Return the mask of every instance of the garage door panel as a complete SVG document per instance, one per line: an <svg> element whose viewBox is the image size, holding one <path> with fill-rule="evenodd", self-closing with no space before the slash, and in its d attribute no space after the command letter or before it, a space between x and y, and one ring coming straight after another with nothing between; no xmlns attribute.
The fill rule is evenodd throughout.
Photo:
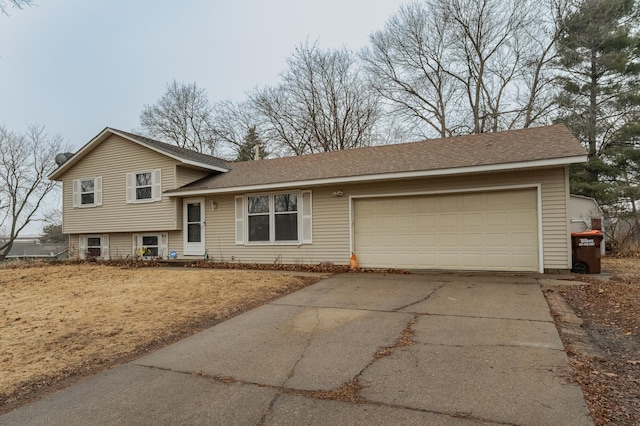
<svg viewBox="0 0 640 426"><path fill-rule="evenodd" d="M458 233L440 233L438 240L438 246L445 250L451 248L455 248L457 249L460 245L460 237Z"/></svg>
<svg viewBox="0 0 640 426"><path fill-rule="evenodd" d="M485 194L481 193L476 194L467 194L467 196L462 199L460 211L469 211L474 212L482 209L485 202Z"/></svg>
<svg viewBox="0 0 640 426"><path fill-rule="evenodd" d="M460 215L461 224L463 228L463 231L468 231L466 230L472 231L477 229L481 229L483 227L484 217L474 213L470 212L468 213L464 213Z"/></svg>
<svg viewBox="0 0 640 426"><path fill-rule="evenodd" d="M439 253L438 262L445 268L453 269L453 268L457 269L460 268L460 254L456 252L456 253L446 252Z"/></svg>
<svg viewBox="0 0 640 426"><path fill-rule="evenodd" d="M512 237L511 247L514 249L527 249L533 245L538 243L537 242L538 235L531 232L527 233L523 232L519 232L517 233L513 233L511 237Z"/></svg>
<svg viewBox="0 0 640 426"><path fill-rule="evenodd" d="M354 248L363 267L386 267L489 270L509 270L538 271L537 193L535 189L520 190L477 193L367 199L356 199L354 206Z"/></svg>
<svg viewBox="0 0 640 426"><path fill-rule="evenodd" d="M474 250L481 249L484 245L484 235L481 233L477 233L473 234L469 233L464 233L461 238L463 239L463 243L468 250Z"/></svg>
<svg viewBox="0 0 640 426"><path fill-rule="evenodd" d="M485 246L493 250L504 250L504 247L512 244L512 239L510 233L487 232L482 235L484 235Z"/></svg>
<svg viewBox="0 0 640 426"><path fill-rule="evenodd" d="M418 201L417 201L416 205L417 211L423 213L421 214L426 214L433 213L437 212L437 205L432 198L417 198Z"/></svg>
<svg viewBox="0 0 640 426"><path fill-rule="evenodd" d="M494 226L500 228L504 228L504 225L510 223L509 217L509 213L505 212L489 212L484 215L485 219L485 226L491 227Z"/></svg>
<svg viewBox="0 0 640 426"><path fill-rule="evenodd" d="M378 247L382 247L393 248L395 245L395 235L379 235L376 239L376 246Z"/></svg>
<svg viewBox="0 0 640 426"><path fill-rule="evenodd" d="M404 267L410 267L410 265L414 265L417 261L417 257L415 254L407 253L402 253L395 256L395 260L396 260L395 264L397 265L401 265Z"/></svg>
<svg viewBox="0 0 640 426"><path fill-rule="evenodd" d="M487 253L486 258L486 263L489 268L495 270L500 270L509 269L511 263L508 254L503 252L504 253Z"/></svg>
<svg viewBox="0 0 640 426"><path fill-rule="evenodd" d="M512 208L516 209L531 210L535 210L537 206L537 196L532 196L525 192L511 192L510 203Z"/></svg>
<svg viewBox="0 0 640 426"><path fill-rule="evenodd" d="M428 213L423 213L418 215L416 221L418 225L418 229L434 229L438 227L438 217L436 214Z"/></svg>
<svg viewBox="0 0 640 426"><path fill-rule="evenodd" d="M418 265L432 265L437 264L438 255L436 252L432 251L426 251L424 252L417 252L417 259Z"/></svg>
<svg viewBox="0 0 640 426"><path fill-rule="evenodd" d="M395 248L405 248L411 250L415 249L416 245L417 239L415 234L396 234L395 243Z"/></svg>
<svg viewBox="0 0 640 426"><path fill-rule="evenodd" d="M510 223L516 226L520 225L525 226L533 221L535 221L537 217L535 213L524 211L517 211L510 214Z"/></svg>
<svg viewBox="0 0 640 426"><path fill-rule="evenodd" d="M437 220L440 229L444 229L448 228L458 231L460 224L460 219L459 214L455 213L456 214L443 214L439 215Z"/></svg>
<svg viewBox="0 0 640 426"><path fill-rule="evenodd" d="M512 256L513 267L517 269L518 268L525 268L533 262L536 261L532 254L528 253L514 253Z"/></svg>
<svg viewBox="0 0 640 426"><path fill-rule="evenodd" d="M462 254L462 264L470 268L482 269L485 261L484 259L485 255L481 251L476 253L466 253Z"/></svg>
<svg viewBox="0 0 640 426"><path fill-rule="evenodd" d="M437 212L442 212L461 211L461 205L459 197L455 196L447 195L445 196L435 197L437 208Z"/></svg>

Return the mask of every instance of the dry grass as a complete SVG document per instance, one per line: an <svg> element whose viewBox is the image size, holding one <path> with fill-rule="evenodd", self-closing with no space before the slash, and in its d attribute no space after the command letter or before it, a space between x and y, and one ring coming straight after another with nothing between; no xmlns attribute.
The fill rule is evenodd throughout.
<svg viewBox="0 0 640 426"><path fill-rule="evenodd" d="M606 256L601 259L601 266L603 271L621 277L637 276L640 275L640 258L636 257L616 257Z"/></svg>
<svg viewBox="0 0 640 426"><path fill-rule="evenodd" d="M95 370L97 366L105 365L196 326L217 319L223 319L238 311L302 287L309 283L300 278L271 272L225 271L198 269L162 269L154 268L124 269L112 266L83 264L0 270L0 404L20 397L36 388L48 385L63 378Z"/></svg>
<svg viewBox="0 0 640 426"><path fill-rule="evenodd" d="M568 353L576 378L582 389L596 425L640 425L640 360L639 356L640 342L640 317L637 312L640 305L640 258L636 256L626 258L608 256L602 259L602 270L613 275L608 281L586 275L578 277L585 285L560 287L556 289L573 308L583 321L581 328L594 338L592 342L594 349L583 349L584 341L574 341L576 337L575 333L562 333L564 328L560 327L561 335L566 346L573 348ZM608 330L604 335L598 330Z"/></svg>

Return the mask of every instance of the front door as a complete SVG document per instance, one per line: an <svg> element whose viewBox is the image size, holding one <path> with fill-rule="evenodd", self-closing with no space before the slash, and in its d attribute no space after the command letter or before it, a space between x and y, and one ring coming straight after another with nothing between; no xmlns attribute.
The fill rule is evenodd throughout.
<svg viewBox="0 0 640 426"><path fill-rule="evenodd" d="M205 202L204 198L194 198L192 199L185 199L183 203L183 215L184 225L183 229L184 235L184 255L194 255L203 256L205 252Z"/></svg>

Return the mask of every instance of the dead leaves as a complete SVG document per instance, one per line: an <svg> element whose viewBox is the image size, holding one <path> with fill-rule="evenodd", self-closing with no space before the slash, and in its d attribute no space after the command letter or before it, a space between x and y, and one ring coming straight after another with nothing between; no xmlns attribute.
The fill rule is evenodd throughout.
<svg viewBox="0 0 640 426"><path fill-rule="evenodd" d="M581 386L596 425L621 424L640 424L640 406L637 402L640 398L640 372L638 354L640 346L640 317L637 313L637 308L640 304L640 259L619 259L603 258L603 270L615 273L611 280L605 281L586 276L577 279L586 285L561 287L558 291L575 310L577 314L584 322L584 327L595 329L604 327L619 331L619 337L625 344L610 346L605 352L605 357L597 357L575 351L567 351L577 381ZM563 334L562 339L571 343L572 336Z"/></svg>

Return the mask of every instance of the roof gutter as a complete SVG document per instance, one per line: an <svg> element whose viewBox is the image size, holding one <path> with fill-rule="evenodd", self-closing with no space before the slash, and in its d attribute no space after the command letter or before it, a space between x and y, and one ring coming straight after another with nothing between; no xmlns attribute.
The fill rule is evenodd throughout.
<svg viewBox="0 0 640 426"><path fill-rule="evenodd" d="M199 196L204 195L249 192L253 192L269 190L275 190L296 187L325 186L323 185L354 183L413 178L432 177L473 173L493 172L560 166L576 163L582 163L587 161L587 155L512 163L441 169L434 170L388 173L356 176L316 179L253 185L237 186L222 188L207 188L188 190L169 190L163 194L171 197L182 196Z"/></svg>

